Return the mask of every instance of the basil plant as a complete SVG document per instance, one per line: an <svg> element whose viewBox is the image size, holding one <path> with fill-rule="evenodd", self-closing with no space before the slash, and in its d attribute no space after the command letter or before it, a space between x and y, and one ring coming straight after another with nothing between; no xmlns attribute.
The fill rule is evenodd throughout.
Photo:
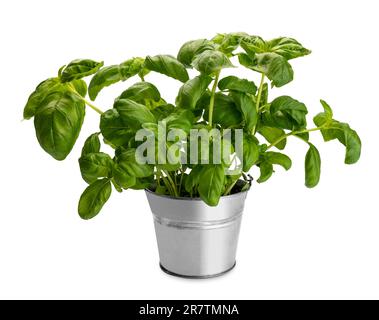
<svg viewBox="0 0 379 320"><path fill-rule="evenodd" d="M305 158L305 185L311 189L319 183L321 162L319 151L310 139L309 132L320 131L325 141L337 140L345 146L345 164L352 164L358 161L362 144L357 133L347 124L334 119L332 108L322 99L320 113L313 118L314 126L307 123L307 107L297 99L284 95L271 100L268 94L270 87L282 87L293 80L294 73L290 63L292 59L307 55L311 52L294 39L283 37L267 40L243 33L217 34L212 40L202 39L185 42L176 56L162 55L132 58L117 65L103 66L103 62L97 62L89 59L75 60L60 69L57 76L41 82L30 96L24 109L24 119L34 118L35 131L40 146L55 159L64 160L71 151L80 133L87 106L99 114L99 130L88 137L84 144L79 162L82 177L88 185L80 198L78 209L81 218L90 219L97 215L109 198L113 189L119 192L128 189L149 189L159 194L177 197L199 197L209 206L217 206L220 197L246 190L250 187L251 176L247 172L256 165L261 173L256 182L263 183L272 176L275 166L281 166L287 171L291 166L291 159L282 152L289 138L296 137L309 146ZM168 102L162 96L157 86L147 80L151 72L156 72L178 80L180 86L175 102ZM128 80L126 88L114 101L113 108L104 112L92 103L103 89L115 83ZM235 76L222 76L224 69L238 66L246 68L257 74L259 79L258 83ZM200 146L189 139L193 130L208 133L217 129L221 134L217 137L209 134ZM230 155L216 162L209 155L216 150L216 139L222 149L231 149ZM144 162L140 159L145 154L136 152L148 140L153 143L146 152L153 156L153 161ZM159 137L159 132L163 127L167 130L180 129L181 133L172 139ZM102 142L114 148L114 153L110 155L100 150ZM195 69L193 78L189 78L188 69ZM84 78L92 76L88 86ZM199 156L192 160L194 150ZM235 130L235 135L224 133Z"/></svg>

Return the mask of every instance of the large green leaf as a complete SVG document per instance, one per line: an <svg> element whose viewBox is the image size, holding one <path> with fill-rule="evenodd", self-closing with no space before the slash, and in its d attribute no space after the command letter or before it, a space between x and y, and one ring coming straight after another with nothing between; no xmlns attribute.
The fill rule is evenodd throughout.
<svg viewBox="0 0 379 320"><path fill-rule="evenodd" d="M280 138L285 135L285 134L284 130L278 128L265 126L260 126L262 127L259 127L258 131L269 143L273 143L275 142ZM285 148L287 139L283 139L278 143L274 146L282 151Z"/></svg>
<svg viewBox="0 0 379 320"><path fill-rule="evenodd" d="M214 74L220 71L221 69L226 68L234 67L227 56L223 53L219 51L215 50L206 50L195 57L192 63L193 67L201 73L209 75Z"/></svg>
<svg viewBox="0 0 379 320"><path fill-rule="evenodd" d="M83 156L90 153L98 153L100 150L101 145L100 147L99 133L94 133L87 138L82 149L82 151L81 155Z"/></svg>
<svg viewBox="0 0 379 320"><path fill-rule="evenodd" d="M282 166L285 170L289 170L291 168L292 164L292 162L290 158L284 154L278 152L274 152L270 151L271 152L265 152L263 156L264 157L264 161L270 164L274 164Z"/></svg>
<svg viewBox="0 0 379 320"><path fill-rule="evenodd" d="M262 183L266 181L272 176L273 172L273 165L269 163L264 161L259 164L260 172L260 176L257 181L258 183Z"/></svg>
<svg viewBox="0 0 379 320"><path fill-rule="evenodd" d="M91 80L88 90L89 95L91 100L95 100L99 92L105 87L120 81L124 81L135 75L139 74L143 69L144 59L137 57L128 60L118 65L114 65L105 67L99 70L94 76Z"/></svg>
<svg viewBox="0 0 379 320"><path fill-rule="evenodd" d="M192 127L194 121L194 117L193 113L189 110L183 109L177 109L167 117L162 120L166 123L167 128L166 128L168 133L171 129L180 129L184 131L188 134L190 130Z"/></svg>
<svg viewBox="0 0 379 320"><path fill-rule="evenodd" d="M161 97L159 91L156 87L156 86L151 83L145 81L143 82L138 82L134 84L124 91L122 93L118 98L119 99L129 99L140 103L144 103L145 101L149 101L151 100L156 102L160 101Z"/></svg>
<svg viewBox="0 0 379 320"><path fill-rule="evenodd" d="M235 128L241 125L243 120L242 115L238 108L231 97L219 92L215 94L214 110L213 115L213 122L219 124L224 128ZM209 119L209 98L203 103L206 103L204 118L207 122Z"/></svg>
<svg viewBox="0 0 379 320"><path fill-rule="evenodd" d="M112 189L110 180L107 178L98 180L93 183L87 187L81 196L79 201L78 210L79 214L81 218L86 220L91 219L97 215L108 200L111 194Z"/></svg>
<svg viewBox="0 0 379 320"><path fill-rule="evenodd" d="M246 130L250 132L254 127L257 123L258 119L258 117L255 104L252 96L239 92L231 92L230 95L234 101L239 110L241 111L243 119L244 119L245 125Z"/></svg>
<svg viewBox="0 0 379 320"><path fill-rule="evenodd" d="M130 176L133 176L139 178L147 177L153 175L154 171L154 167L151 165L137 162L136 155L136 149L127 149L121 151L116 158L116 166L118 169L123 171Z"/></svg>
<svg viewBox="0 0 379 320"><path fill-rule="evenodd" d="M252 166L256 163L259 157L259 150L257 140L255 137L249 134L244 134L243 139L243 171L245 172L249 171Z"/></svg>
<svg viewBox="0 0 379 320"><path fill-rule="evenodd" d="M84 102L70 92L58 91L47 95L43 100L35 115L34 122L37 138L42 148L53 157L58 160L62 160L65 159L72 149L77 139L81 129L85 113L85 109Z"/></svg>
<svg viewBox="0 0 379 320"><path fill-rule="evenodd" d="M191 109L195 109L196 105L199 100L203 95L207 89L209 85L212 80L212 78L206 75L200 75L186 82L180 89L178 95L176 99L176 105L179 107Z"/></svg>
<svg viewBox="0 0 379 320"><path fill-rule="evenodd" d="M206 50L209 50L214 48L214 44L208 40L206 39L199 39L195 40L189 41L183 44L178 53L177 58L179 61L187 67L191 67L191 64L195 56L200 53Z"/></svg>
<svg viewBox="0 0 379 320"><path fill-rule="evenodd" d="M252 58L258 53L262 53L267 52L267 45L266 43L261 37L257 36L247 36L242 39L242 40L240 44L247 54Z"/></svg>
<svg viewBox="0 0 379 320"><path fill-rule="evenodd" d="M173 112L175 111L175 107L171 104L165 104L160 106L159 106L150 111L152 112L153 116L154 115L157 121L161 121L163 119L167 117Z"/></svg>
<svg viewBox="0 0 379 320"><path fill-rule="evenodd" d="M241 79L235 76L227 76L219 81L218 86L220 90L230 90L255 95L257 90L257 88L253 81L249 81L246 79Z"/></svg>
<svg viewBox="0 0 379 320"><path fill-rule="evenodd" d="M217 205L222 194L224 190L224 184L225 176L224 169L223 165L217 164L206 165L202 171L201 176L199 183L198 190L201 198L204 202L210 206L215 206Z"/></svg>
<svg viewBox="0 0 379 320"><path fill-rule="evenodd" d="M136 130L140 129L142 124L151 122L153 123L157 121L154 116L151 112L146 106L129 99L119 99L115 101L114 108L116 108L123 121L127 126Z"/></svg>
<svg viewBox="0 0 379 320"><path fill-rule="evenodd" d="M284 37L279 37L281 38L276 38L266 42L267 49L268 51L276 53L282 56L288 60L299 57L307 55L311 53L311 51L305 48L296 40L292 38Z"/></svg>
<svg viewBox="0 0 379 320"><path fill-rule="evenodd" d="M62 82L66 82L71 81L75 79L79 79L90 75L95 73L103 66L103 62L97 62L93 60L87 59L78 59L70 62L63 70L60 76Z"/></svg>
<svg viewBox="0 0 379 320"><path fill-rule="evenodd" d="M320 179L321 167L321 160L319 152L315 146L313 144L309 143L309 148L306 154L305 161L305 185L310 188L315 187L318 183Z"/></svg>
<svg viewBox="0 0 379 320"><path fill-rule="evenodd" d="M302 128L306 127L306 118L307 110L306 106L302 103L288 96L280 96L272 101L270 108L270 112L272 119L278 127L291 130L296 129Z"/></svg>
<svg viewBox="0 0 379 320"><path fill-rule="evenodd" d="M164 74L168 76L178 80L184 82L188 81L189 77L186 69L184 65L174 57L167 55L158 55L153 57L147 55L145 62L145 67L149 70Z"/></svg>
<svg viewBox="0 0 379 320"><path fill-rule="evenodd" d="M233 51L235 51L239 46L242 39L248 36L248 34L241 32L234 32L236 33L219 34L215 36L212 40L214 43L218 44L218 45L217 49L222 52L229 56L232 56Z"/></svg>
<svg viewBox="0 0 379 320"><path fill-rule="evenodd" d="M83 155L79 160L79 163L82 176L85 181L90 184L94 182L99 178L110 177L112 172L113 162L109 155L101 152L91 153Z"/></svg>
<svg viewBox="0 0 379 320"><path fill-rule="evenodd" d="M193 188L197 186L202 176L201 174L203 169L204 169L204 166L198 165L197 165L193 167L187 178L185 182L185 190L190 193L192 192Z"/></svg>
<svg viewBox="0 0 379 320"><path fill-rule="evenodd" d="M100 129L103 136L107 142L117 147L118 146L126 145L135 135L135 130L128 125L128 121L121 117L119 113L116 109L111 109L101 114L100 125Z"/></svg>

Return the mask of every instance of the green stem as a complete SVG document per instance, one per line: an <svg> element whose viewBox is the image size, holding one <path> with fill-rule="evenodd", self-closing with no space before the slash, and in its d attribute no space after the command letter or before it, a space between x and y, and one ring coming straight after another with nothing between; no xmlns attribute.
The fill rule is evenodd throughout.
<svg viewBox="0 0 379 320"><path fill-rule="evenodd" d="M178 194L178 190L177 192L176 186L169 173L170 172L164 171L163 171L166 175L168 180L170 183L175 196L179 197L177 196L180 196Z"/></svg>
<svg viewBox="0 0 379 320"><path fill-rule="evenodd" d="M301 130L297 131L293 131L280 137L275 141L267 147L267 150L278 144L280 142L290 136L296 135L304 133L316 131L320 130L324 128L324 126L319 126L321 127L317 127L310 129Z"/></svg>
<svg viewBox="0 0 379 320"><path fill-rule="evenodd" d="M69 84L69 89L75 94L86 104L95 111L101 115L103 114L103 111L97 107L92 104L92 103L88 101L79 94L76 90L72 84Z"/></svg>
<svg viewBox="0 0 379 320"><path fill-rule="evenodd" d="M209 127L212 128L213 122L213 112L214 106L215 94L217 87L218 82L220 74L220 72L219 70L216 74L212 89L211 94L210 102L209 107L209 120L208 118L209 123Z"/></svg>
<svg viewBox="0 0 379 320"><path fill-rule="evenodd" d="M225 196L229 194L230 194L230 193L232 189L235 185L237 183L238 179L235 180L235 181L231 183L224 193L223 195Z"/></svg>
<svg viewBox="0 0 379 320"><path fill-rule="evenodd" d="M265 74L263 73L261 73L261 78L259 87L258 92L256 103L256 112L258 116L259 110L261 97L262 95L263 87L265 79ZM254 135L256 131L256 126L254 126L252 132Z"/></svg>
<svg viewBox="0 0 379 320"><path fill-rule="evenodd" d="M181 193L182 185L184 173L182 169L180 169L181 173L181 175L179 185L179 196Z"/></svg>

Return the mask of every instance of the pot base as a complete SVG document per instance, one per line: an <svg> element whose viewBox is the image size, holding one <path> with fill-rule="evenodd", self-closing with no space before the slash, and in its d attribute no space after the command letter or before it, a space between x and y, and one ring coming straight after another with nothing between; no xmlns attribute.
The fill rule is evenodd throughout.
<svg viewBox="0 0 379 320"><path fill-rule="evenodd" d="M171 276L172 276L189 279L206 279L218 277L223 275L231 271L236 266L236 262L235 262L232 267L220 273L208 275L201 276L197 276L183 275L172 272L168 270L160 263L159 265L162 271Z"/></svg>

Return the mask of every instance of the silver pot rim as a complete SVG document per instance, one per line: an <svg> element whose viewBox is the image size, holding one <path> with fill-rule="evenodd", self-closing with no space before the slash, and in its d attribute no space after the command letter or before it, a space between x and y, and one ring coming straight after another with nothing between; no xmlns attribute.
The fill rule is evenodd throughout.
<svg viewBox="0 0 379 320"><path fill-rule="evenodd" d="M176 196L158 194L155 192L151 190L146 188L145 191L149 193L156 195L154 196L165 198L178 200L197 201L204 201L199 197L192 198L188 197L174 197ZM223 198L228 198L239 197L243 194L247 193L250 189L251 188L250 186L247 190L238 192L233 194L222 196L220 197Z"/></svg>

